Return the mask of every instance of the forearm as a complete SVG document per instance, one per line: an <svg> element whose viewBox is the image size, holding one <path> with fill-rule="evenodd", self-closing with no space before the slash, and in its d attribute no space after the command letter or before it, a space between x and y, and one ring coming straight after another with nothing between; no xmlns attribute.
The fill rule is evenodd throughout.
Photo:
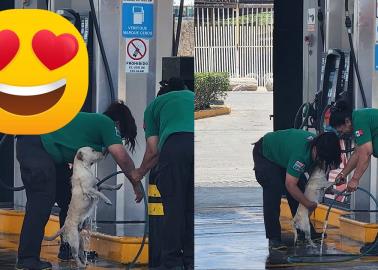
<svg viewBox="0 0 378 270"><path fill-rule="evenodd" d="M298 201L301 204L307 208L310 203L310 202L305 196L301 190L300 190L296 184L286 184L286 187L288 191L294 199Z"/></svg>
<svg viewBox="0 0 378 270"><path fill-rule="evenodd" d="M135 169L135 166L133 161L129 155L125 155L127 156L122 157L120 161L118 162L117 162L119 166L128 178L130 179L130 175L131 171Z"/></svg>
<svg viewBox="0 0 378 270"><path fill-rule="evenodd" d="M147 149L144 156L142 163L140 167L140 170L143 175L146 175L149 170L150 170L157 164L159 156L157 152Z"/></svg>
<svg viewBox="0 0 378 270"><path fill-rule="evenodd" d="M351 156L346 165L342 171L343 175L346 176L350 173L357 167L359 156L357 153L357 151L355 151Z"/></svg>
<svg viewBox="0 0 378 270"><path fill-rule="evenodd" d="M111 145L108 149L111 154L116 162L122 170L124 172L125 176L129 178L130 181L131 170L132 172L135 168L135 166L133 161L127 152L123 145Z"/></svg>
<svg viewBox="0 0 378 270"><path fill-rule="evenodd" d="M370 162L370 155L366 154L363 154L359 155L357 164L352 178L356 179L355 180L359 181L364 173L368 167Z"/></svg>

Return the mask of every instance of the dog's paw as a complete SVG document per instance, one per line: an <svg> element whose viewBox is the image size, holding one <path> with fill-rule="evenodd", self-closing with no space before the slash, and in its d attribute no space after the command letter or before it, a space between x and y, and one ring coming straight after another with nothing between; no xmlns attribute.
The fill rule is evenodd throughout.
<svg viewBox="0 0 378 270"><path fill-rule="evenodd" d="M109 200L105 200L105 203L108 205L112 205L112 202Z"/></svg>

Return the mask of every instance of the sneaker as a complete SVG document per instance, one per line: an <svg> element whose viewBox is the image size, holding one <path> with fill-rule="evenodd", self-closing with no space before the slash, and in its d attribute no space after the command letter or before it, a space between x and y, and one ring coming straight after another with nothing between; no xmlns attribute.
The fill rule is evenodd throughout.
<svg viewBox="0 0 378 270"><path fill-rule="evenodd" d="M273 239L269 239L269 249L272 250L286 250L287 248L287 247L284 243L283 244L281 240Z"/></svg>
<svg viewBox="0 0 378 270"><path fill-rule="evenodd" d="M18 270L50 270L52 269L52 265L50 262L38 260L37 259L35 260L18 260L18 261L15 267Z"/></svg>
<svg viewBox="0 0 378 270"><path fill-rule="evenodd" d="M71 252L71 250L69 244L65 242L62 242L59 249L58 258L63 261L68 261L72 259L73 259Z"/></svg>

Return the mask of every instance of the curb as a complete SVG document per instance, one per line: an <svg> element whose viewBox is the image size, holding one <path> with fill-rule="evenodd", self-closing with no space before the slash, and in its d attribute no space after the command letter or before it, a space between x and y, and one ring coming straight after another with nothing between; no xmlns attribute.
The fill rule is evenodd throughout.
<svg viewBox="0 0 378 270"><path fill-rule="evenodd" d="M125 264L131 263L134 257L137 253L140 247L142 241L142 237L118 236L113 236L102 234L94 231L91 235L91 245L101 258ZM18 235L20 234L24 217L24 212L15 210L4 210L0 209L0 233L7 234L14 234ZM51 216L45 228L45 236L53 235L59 228L59 219L55 216ZM138 259L137 264L148 264L148 238L141 254Z"/></svg>
<svg viewBox="0 0 378 270"><path fill-rule="evenodd" d="M205 110L195 111L194 115L194 119L197 120L197 119L201 119L218 116L222 115L226 115L231 113L231 108L227 107L212 107L211 109Z"/></svg>
<svg viewBox="0 0 378 270"><path fill-rule="evenodd" d="M357 221L344 216L350 214L350 212L341 210L340 209L332 208L329 217L328 224L339 228L342 235L354 240L359 241L365 243L370 243L374 241L378 230L378 224L372 223L368 223ZM319 204L317 208L311 216L311 219L319 222L324 223L328 207L327 205ZM292 217L288 203L287 199L282 198L281 201L281 207L280 205L281 212L280 216L292 219Z"/></svg>

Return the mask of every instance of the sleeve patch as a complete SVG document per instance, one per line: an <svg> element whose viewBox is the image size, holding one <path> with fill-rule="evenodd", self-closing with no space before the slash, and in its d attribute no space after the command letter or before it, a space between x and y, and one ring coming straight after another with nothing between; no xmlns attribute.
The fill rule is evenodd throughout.
<svg viewBox="0 0 378 270"><path fill-rule="evenodd" d="M296 161L293 166L293 169L298 172L303 173L305 170L305 164L299 161Z"/></svg>
<svg viewBox="0 0 378 270"><path fill-rule="evenodd" d="M362 131L361 129L356 131L355 130L355 135L357 138L362 136L363 135L364 135L363 129Z"/></svg>
<svg viewBox="0 0 378 270"><path fill-rule="evenodd" d="M121 138L121 134L118 128L115 126L115 133L117 137Z"/></svg>

